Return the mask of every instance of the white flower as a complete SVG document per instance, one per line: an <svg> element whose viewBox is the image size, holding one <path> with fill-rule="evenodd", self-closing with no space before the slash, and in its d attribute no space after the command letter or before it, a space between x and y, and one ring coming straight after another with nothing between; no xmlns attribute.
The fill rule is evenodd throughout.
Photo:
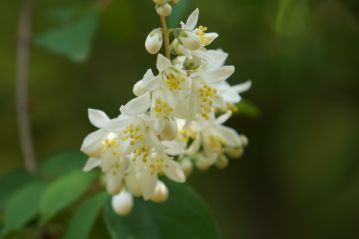
<svg viewBox="0 0 359 239"><path fill-rule="evenodd" d="M163 42L163 38L162 33L160 28L159 28L152 30L147 37L145 43L145 47L147 51L151 54L157 54L159 50L160 50Z"/></svg>

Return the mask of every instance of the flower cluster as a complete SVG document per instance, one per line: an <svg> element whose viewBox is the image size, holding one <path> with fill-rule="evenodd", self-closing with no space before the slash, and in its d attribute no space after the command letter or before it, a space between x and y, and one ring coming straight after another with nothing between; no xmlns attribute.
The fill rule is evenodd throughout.
<svg viewBox="0 0 359 239"><path fill-rule="evenodd" d="M89 171L99 166L104 174L107 190L113 197L112 203L115 211L123 216L131 211L133 201L132 196L140 197L157 202L165 201L168 196L168 190L166 186L158 177L165 176L176 182L183 183L194 167L204 170L213 165L223 169L228 163L227 157L238 157L242 155L244 148L248 143L247 138L223 124L231 115L233 106L241 100L240 94L250 88L251 83L247 82L231 87L226 80L234 73L235 67L224 65L228 54L220 50L209 50L205 48L218 37L218 33L207 33L207 28L203 26L197 27L199 11L197 8L189 17L186 23L181 22L180 28L170 29L157 28L151 31L146 40L145 47L150 54L157 54L156 73L150 69L144 74L143 78L134 85L133 91L136 97L120 108L120 114L117 118L111 119L102 111L89 109L89 121L99 129L88 135L84 140L81 150L90 156L83 170ZM174 37L169 49L173 58L172 60L158 53L168 32ZM171 8L177 1L165 1L155 0L157 13L163 17L168 15L162 8Z"/></svg>

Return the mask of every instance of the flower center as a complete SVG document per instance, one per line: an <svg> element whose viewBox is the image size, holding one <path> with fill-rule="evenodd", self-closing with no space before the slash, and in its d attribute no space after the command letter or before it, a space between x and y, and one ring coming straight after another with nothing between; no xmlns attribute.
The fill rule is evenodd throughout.
<svg viewBox="0 0 359 239"><path fill-rule="evenodd" d="M213 102L219 98L216 87L215 89L207 85L205 85L199 89L200 107L200 113L203 118L207 120L209 119L209 116L210 114L213 110Z"/></svg>
<svg viewBox="0 0 359 239"><path fill-rule="evenodd" d="M143 135L141 131L141 129L139 125L137 125L131 124L127 126L126 129L122 131L123 135L122 141L129 140L130 140L130 144L133 145L137 142L143 139Z"/></svg>
<svg viewBox="0 0 359 239"><path fill-rule="evenodd" d="M165 166L164 161L162 157L157 156L153 158L149 166L151 171L151 174L158 174L163 175L163 171Z"/></svg>
<svg viewBox="0 0 359 239"><path fill-rule="evenodd" d="M168 119L169 113L173 111L173 109L167 104L168 103L164 101L160 98L158 98L155 100L154 111L155 113L158 118Z"/></svg>
<svg viewBox="0 0 359 239"><path fill-rule="evenodd" d="M200 25L196 31L196 35L200 38L201 44L201 45L206 46L210 44L210 40L209 38L205 36L205 32L207 31L207 27L201 25L201 27Z"/></svg>
<svg viewBox="0 0 359 239"><path fill-rule="evenodd" d="M171 73L167 75L166 74L166 78L165 83L169 90L174 91L178 91L182 89L181 84L185 82L185 80L184 78L179 76L180 75L175 75Z"/></svg>
<svg viewBox="0 0 359 239"><path fill-rule="evenodd" d="M115 135L111 133L111 134L108 135L106 139L104 139L102 143L103 147L103 151L110 150L112 154L113 157L118 157L120 156L119 143L116 135Z"/></svg>

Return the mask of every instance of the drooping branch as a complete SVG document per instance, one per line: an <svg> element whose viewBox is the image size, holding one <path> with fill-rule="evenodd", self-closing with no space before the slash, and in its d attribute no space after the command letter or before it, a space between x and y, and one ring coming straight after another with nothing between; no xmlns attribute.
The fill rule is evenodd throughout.
<svg viewBox="0 0 359 239"><path fill-rule="evenodd" d="M19 21L17 45L16 72L16 101L17 123L22 155L26 169L33 173L37 171L37 166L34 154L32 136L30 125L28 93L29 77L29 56L31 36L31 20L33 0L23 0L22 3Z"/></svg>

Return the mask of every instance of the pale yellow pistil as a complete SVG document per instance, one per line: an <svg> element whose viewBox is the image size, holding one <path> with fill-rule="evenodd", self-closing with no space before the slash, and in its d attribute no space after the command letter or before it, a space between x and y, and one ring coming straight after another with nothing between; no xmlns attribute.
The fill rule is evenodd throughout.
<svg viewBox="0 0 359 239"><path fill-rule="evenodd" d="M213 108L213 104L215 100L217 100L219 97L217 91L218 90L207 85L204 85L203 87L199 89L200 107L200 113L203 118L207 120L209 119L209 117L210 113L214 110Z"/></svg>

